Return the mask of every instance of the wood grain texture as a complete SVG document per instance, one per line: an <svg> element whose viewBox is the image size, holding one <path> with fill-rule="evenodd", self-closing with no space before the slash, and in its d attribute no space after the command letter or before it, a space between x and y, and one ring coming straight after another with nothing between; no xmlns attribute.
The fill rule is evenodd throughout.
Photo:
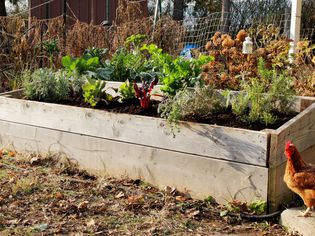
<svg viewBox="0 0 315 236"><path fill-rule="evenodd" d="M156 118L125 114L119 114L93 109L46 103L4 97L0 97L0 120L13 122L80 134L88 135L123 142L158 148L191 154L195 154L207 157L261 166L267 166L267 160L268 133L220 126L201 124L189 122L181 122L180 127L180 131L175 137L170 133L165 120L160 118Z"/></svg>
<svg viewBox="0 0 315 236"><path fill-rule="evenodd" d="M18 151L56 152L63 153L75 160L84 168L99 174L120 177L139 178L152 184L159 187L166 186L172 186L182 191L186 190L194 197L202 199L210 195L214 197L218 201L222 203L234 199L244 200L250 202L257 199L267 200L267 187L268 169L263 167L254 166L201 157L202 156L181 153L157 148L131 144L89 136L63 132L55 130L8 122L0 121L0 144L6 146L13 147Z"/></svg>
<svg viewBox="0 0 315 236"><path fill-rule="evenodd" d="M284 149L286 141L291 140L301 153L314 145L315 145L315 103L309 106L309 107L276 130L270 131L271 135L270 150L270 156L269 165L276 166L280 165L286 161L284 153Z"/></svg>
<svg viewBox="0 0 315 236"><path fill-rule="evenodd" d="M286 162L286 158L284 154L284 149L286 141L291 140L301 153L303 158L310 163L315 164L315 103L313 103L305 109L305 110L275 131L271 131L270 142L269 176L269 184L268 191L270 211L276 210L282 204L291 200L292 194L286 186L283 180L283 178Z"/></svg>

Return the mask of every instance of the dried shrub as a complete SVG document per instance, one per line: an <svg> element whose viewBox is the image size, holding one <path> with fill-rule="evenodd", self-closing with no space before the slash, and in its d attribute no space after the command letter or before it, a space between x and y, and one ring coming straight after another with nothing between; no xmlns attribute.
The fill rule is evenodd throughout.
<svg viewBox="0 0 315 236"><path fill-rule="evenodd" d="M298 43L294 59L294 63L290 64L289 57L290 41L285 37L281 35L279 29L271 25L261 25L254 29L249 29L248 32L241 30L237 35L235 39L228 35L217 32L206 45L205 48L210 55L214 56L215 60L204 65L202 77L208 84L212 84L219 88L227 88L237 90L241 89L241 78L246 79L258 76L258 58L264 58L266 69L275 69L280 73L288 71L288 75L294 78L293 85L297 94L302 95L315 96L315 63L314 50L315 46L310 44L310 41L302 41ZM247 35L250 35L254 44L253 54L247 55L242 54L242 43Z"/></svg>
<svg viewBox="0 0 315 236"><path fill-rule="evenodd" d="M67 39L66 54L69 54L73 56L78 56L82 55L85 50L90 47L103 48L108 48L111 46L106 39L109 37L109 32L105 27L84 23L77 21L73 26L68 32Z"/></svg>
<svg viewBox="0 0 315 236"><path fill-rule="evenodd" d="M164 17L159 20L156 24L155 30L152 33L153 42L159 47L163 49L163 51L167 52L174 56L175 55L179 55L180 51L184 48L184 43L183 39L186 32L186 28L180 24L182 23L181 22L172 20L168 17Z"/></svg>
<svg viewBox="0 0 315 236"><path fill-rule="evenodd" d="M144 19L140 19L128 22L125 22L118 25L114 25L113 28L114 34L112 43L111 52L114 53L118 48L123 46L126 39L132 35L141 34L146 35L150 35L152 25L152 21L151 18L142 18ZM150 37L147 37L146 43L150 43Z"/></svg>
<svg viewBox="0 0 315 236"><path fill-rule="evenodd" d="M148 17L148 11L146 6L146 2L137 1L131 0L118 0L118 6L116 11L116 15L115 24L118 25L125 23L136 21L140 19Z"/></svg>

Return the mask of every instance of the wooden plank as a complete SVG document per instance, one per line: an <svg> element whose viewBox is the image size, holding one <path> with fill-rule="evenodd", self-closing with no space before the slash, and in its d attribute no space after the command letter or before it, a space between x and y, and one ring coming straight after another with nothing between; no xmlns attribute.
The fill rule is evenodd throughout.
<svg viewBox="0 0 315 236"><path fill-rule="evenodd" d="M268 196L270 204L270 210L272 211L277 209L279 205L288 200L292 197L292 193L288 190L283 181L283 177L286 163L286 158L284 154L285 141L291 140L297 147L301 154L306 153L304 158L315 165L315 102L297 116L285 124L275 131L271 131L270 142L269 178ZM314 158L309 158L312 154Z"/></svg>
<svg viewBox="0 0 315 236"><path fill-rule="evenodd" d="M1 93L0 92L0 96L2 96L14 98L21 98L23 95L24 89L20 89L12 91Z"/></svg>
<svg viewBox="0 0 315 236"><path fill-rule="evenodd" d="M54 104L23 100L4 97L0 97L0 120L8 121L53 129L80 134L82 134L130 143L139 144L152 147L192 154L197 154L203 156L261 166L266 166L267 158L268 133L220 126L193 123L191 122L181 122L180 131L175 137L168 131L166 122L164 119L124 114L120 114L93 109Z"/></svg>
<svg viewBox="0 0 315 236"><path fill-rule="evenodd" d="M315 145L315 103L309 106L309 107L292 119L283 125L275 131L271 131L270 156L269 165L276 166L281 164L286 161L284 154L284 147L286 141L291 140L296 146L301 153L314 145Z"/></svg>
<svg viewBox="0 0 315 236"><path fill-rule="evenodd" d="M122 176L136 179L139 178L159 187L166 186L172 186L182 191L186 190L194 197L202 199L210 195L216 198L216 200L222 203L233 199L244 200L248 202L258 199L267 200L267 186L268 168L236 163L201 157L201 156L182 153L150 147L121 142L83 135L42 128L2 121L0 121L0 144L11 147L18 151L56 152L63 153L72 159L77 161L82 167L99 174L120 177Z"/></svg>

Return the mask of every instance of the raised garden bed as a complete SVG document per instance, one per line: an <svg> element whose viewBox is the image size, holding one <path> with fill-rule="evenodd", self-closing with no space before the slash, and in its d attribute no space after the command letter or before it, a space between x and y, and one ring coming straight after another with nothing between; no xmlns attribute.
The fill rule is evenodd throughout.
<svg viewBox="0 0 315 236"><path fill-rule="evenodd" d="M22 94L18 91L3 94L0 98L0 130L1 144L6 146L11 145L18 151L61 152L74 159L83 167L98 174L139 178L158 186L173 186L181 190L187 190L193 197L204 198L210 195L220 202L224 202L233 199L245 200L249 202L257 199L268 200L270 210L276 209L291 194L282 180L285 162L283 152L284 142L289 139L295 143L307 161L315 163L315 103L313 98L297 97L295 107L299 114L277 129L273 130L268 129L259 131L187 122L180 122L180 132L175 137L165 128L166 123L165 119L114 113L93 109L16 99Z"/></svg>

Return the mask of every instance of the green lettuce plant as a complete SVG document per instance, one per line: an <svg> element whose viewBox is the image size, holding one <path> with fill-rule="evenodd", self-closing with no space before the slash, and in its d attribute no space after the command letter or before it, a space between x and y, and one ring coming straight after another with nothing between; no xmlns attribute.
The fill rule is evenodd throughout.
<svg viewBox="0 0 315 236"><path fill-rule="evenodd" d="M121 101L124 102L134 99L136 97L134 88L133 84L128 81L130 80L126 80L125 82L121 84L118 91L119 91L121 97Z"/></svg>
<svg viewBox="0 0 315 236"><path fill-rule="evenodd" d="M93 107L94 107L101 101L105 102L107 104L112 101L113 101L113 96L107 93L105 88L106 84L106 81L102 80L88 78L85 84L82 86L83 92L84 101L88 103Z"/></svg>

